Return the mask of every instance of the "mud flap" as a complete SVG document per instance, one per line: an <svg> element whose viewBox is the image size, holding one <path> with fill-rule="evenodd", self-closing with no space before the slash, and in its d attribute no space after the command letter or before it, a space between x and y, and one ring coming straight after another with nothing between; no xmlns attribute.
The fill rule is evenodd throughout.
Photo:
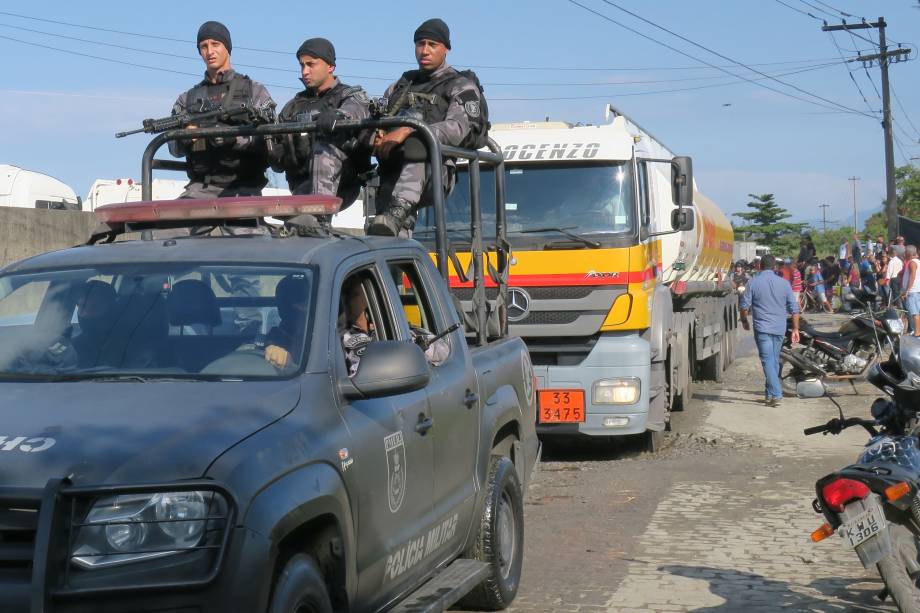
<svg viewBox="0 0 920 613"><path fill-rule="evenodd" d="M665 362L652 362L650 374L649 407L647 426L648 430L660 431L665 429L669 420L667 401L667 384Z"/></svg>

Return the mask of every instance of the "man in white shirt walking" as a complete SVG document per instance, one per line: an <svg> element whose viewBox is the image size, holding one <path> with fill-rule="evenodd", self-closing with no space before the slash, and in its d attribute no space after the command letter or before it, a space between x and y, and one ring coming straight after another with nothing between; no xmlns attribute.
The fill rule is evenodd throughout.
<svg viewBox="0 0 920 613"><path fill-rule="evenodd" d="M907 245L905 251L905 259L904 270L902 278L903 292L911 330L914 336L920 336L920 259L918 259L918 254L917 247L913 245Z"/></svg>
<svg viewBox="0 0 920 613"><path fill-rule="evenodd" d="M887 280L889 299L889 306L896 305L900 298L901 291L900 276L903 269L903 262L898 255L897 250L893 247L889 247L888 251L889 259L885 273L885 279Z"/></svg>

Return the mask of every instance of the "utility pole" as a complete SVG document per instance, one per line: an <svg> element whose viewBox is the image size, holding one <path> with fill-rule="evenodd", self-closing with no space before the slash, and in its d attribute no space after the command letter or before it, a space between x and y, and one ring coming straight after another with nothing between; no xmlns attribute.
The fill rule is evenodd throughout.
<svg viewBox="0 0 920 613"><path fill-rule="evenodd" d="M818 207L822 209L822 217L823 231L826 235L827 229L826 209L831 206L827 204L822 204Z"/></svg>
<svg viewBox="0 0 920 613"><path fill-rule="evenodd" d="M854 222L854 231L858 232L858 224L857 201L856 182L862 178L853 176L848 179L853 185L853 200Z"/></svg>
<svg viewBox="0 0 920 613"><path fill-rule="evenodd" d="M847 24L845 20L842 24L833 26L825 24L821 29L824 31L854 30L875 28L879 30L879 54L860 55L856 59L870 66L877 61L881 70L883 114L882 126L884 133L886 176L886 212L888 236L889 240L893 240L899 234L898 225L896 188L894 172L894 157L889 87L888 68L890 62L898 62L908 60L911 49L900 47L896 50L888 51L886 40L886 23L883 17L879 17L878 21L874 23L864 21L860 23Z"/></svg>

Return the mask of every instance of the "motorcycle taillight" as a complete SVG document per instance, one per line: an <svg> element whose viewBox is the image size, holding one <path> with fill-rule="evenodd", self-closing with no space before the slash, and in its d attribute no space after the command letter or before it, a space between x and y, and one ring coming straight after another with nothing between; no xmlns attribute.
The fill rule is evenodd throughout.
<svg viewBox="0 0 920 613"><path fill-rule="evenodd" d="M870 493L869 487L865 484L855 480L842 478L834 481L823 486L822 491L822 496L827 507L837 512L843 512L845 505L853 500L866 498Z"/></svg>

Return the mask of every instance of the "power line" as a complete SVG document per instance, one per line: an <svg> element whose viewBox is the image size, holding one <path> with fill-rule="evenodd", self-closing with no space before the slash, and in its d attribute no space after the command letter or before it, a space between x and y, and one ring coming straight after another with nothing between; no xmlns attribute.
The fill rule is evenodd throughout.
<svg viewBox="0 0 920 613"><path fill-rule="evenodd" d="M629 97L681 92L694 91L742 84L751 80L743 79L724 83L702 85L700 86L649 91L622 93L615 94L618 97ZM588 96L553 97L489 97L489 100L506 101L551 101L605 99L609 99L611 95L590 95ZM779 74L778 76L788 76L818 70L827 66L822 66L796 70ZM852 111L832 109L832 113L850 113ZM765 80L763 77L753 77L753 81ZM831 108L824 105L817 104L823 108ZM829 65L837 65L837 62Z"/></svg>
<svg viewBox="0 0 920 613"><path fill-rule="evenodd" d="M609 82L510 82L487 82L483 84L492 87L496 86L523 87L547 87L562 86L569 87L608 86L642 84L651 84L696 81L728 78L720 75L711 76L685 77L681 78L636 80ZM177 58L187 61L200 61L198 57L146 49L70 36L7 24L0 22L0 27L4 27L84 43L98 45L141 53ZM239 67L282 72L290 74L295 71L292 67L284 68L233 62L233 65ZM348 79L364 79L369 80L392 81L392 77L378 77L374 76L341 74L335 76ZM829 65L825 63L815 65L820 66Z"/></svg>
<svg viewBox="0 0 920 613"><path fill-rule="evenodd" d="M856 88L866 106L872 113L877 112L873 110L861 88L853 75L853 71L846 65L847 72L850 79ZM841 59L845 59L843 53L835 38L834 32L828 32L828 34L839 54Z"/></svg>
<svg viewBox="0 0 920 613"><path fill-rule="evenodd" d="M811 13L798 8L789 4L783 0L774 0L778 3L794 11L807 16L811 18L819 21L823 21L821 18Z"/></svg>
<svg viewBox="0 0 920 613"><path fill-rule="evenodd" d="M764 88L779 94L818 106L826 108L840 108L856 114L874 118L873 116L817 95L796 86L766 75L760 71L712 50L630 11L609 0L601 0L605 3L642 21L723 59L736 64L750 71L755 72L776 82L833 105L832 107L810 100L786 92L726 71L737 78L743 78ZM642 33L605 15L587 7L573 0L568 1L574 4L643 37L702 63L712 66L712 64Z"/></svg>
<svg viewBox="0 0 920 613"><path fill-rule="evenodd" d="M813 1L834 11L838 13L844 17L848 17L850 18L854 17L854 16L830 5L820 0L813 0Z"/></svg>
<svg viewBox="0 0 920 613"><path fill-rule="evenodd" d="M893 86L889 85L891 92L895 99L903 115L911 127L917 135L917 138L920 139L920 132L912 121L909 115L906 111L899 98Z"/></svg>
<svg viewBox="0 0 920 613"><path fill-rule="evenodd" d="M799 0L800 3L811 8L831 17L837 18L836 14L830 12L825 9L815 5L811 4L805 0Z"/></svg>
<svg viewBox="0 0 920 613"><path fill-rule="evenodd" d="M698 70L706 68L699 66L637 67L561 67L506 65L480 65L468 64L468 68L483 69L534 71L568 71L591 72L646 71ZM107 28L38 17L0 10L1 15L71 27L115 34L194 45L195 41L158 35ZM339 60L406 66L415 66L412 62L374 58L338 56ZM813 59L758 63L749 64L753 66L774 66L794 64L804 64L828 61L835 58L815 58ZM257 52L291 56L293 52L236 45L235 49Z"/></svg>

